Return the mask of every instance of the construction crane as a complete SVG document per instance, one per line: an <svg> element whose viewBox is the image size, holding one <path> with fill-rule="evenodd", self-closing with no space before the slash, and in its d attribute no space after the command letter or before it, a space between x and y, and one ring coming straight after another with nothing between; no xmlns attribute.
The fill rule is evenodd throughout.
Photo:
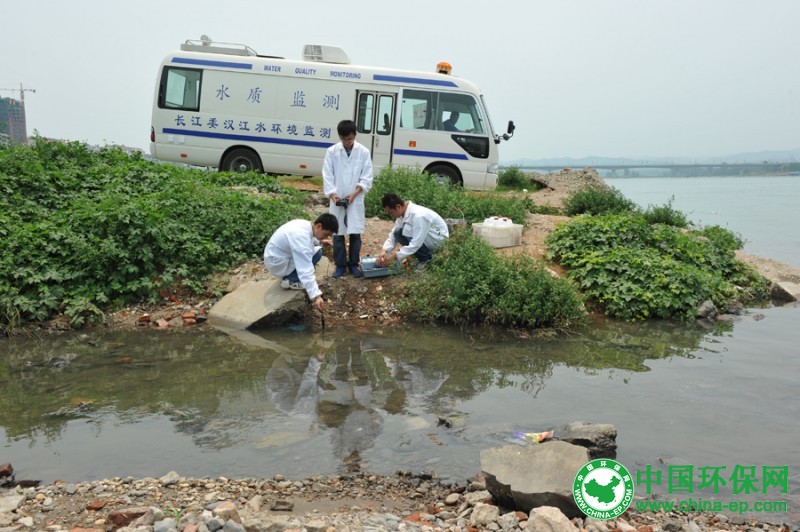
<svg viewBox="0 0 800 532"><path fill-rule="evenodd" d="M0 91L15 92L19 91L20 95L20 101L24 109L24 92L31 92L35 93L37 89L24 88L21 82L19 89L0 88Z"/></svg>
<svg viewBox="0 0 800 532"><path fill-rule="evenodd" d="M8 136L13 140L23 143L27 143L27 128L25 114L25 92L36 92L35 89L26 88L20 83L19 91L20 97L18 109L14 110L15 104L8 108L8 117L7 126L2 129L7 129ZM0 88L0 91L5 91L16 92L17 89ZM3 119L6 117L0 117Z"/></svg>

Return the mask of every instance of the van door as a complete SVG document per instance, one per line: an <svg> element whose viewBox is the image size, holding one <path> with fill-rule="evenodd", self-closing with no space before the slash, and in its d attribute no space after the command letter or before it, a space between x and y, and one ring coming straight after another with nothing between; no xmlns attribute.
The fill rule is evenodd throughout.
<svg viewBox="0 0 800 532"><path fill-rule="evenodd" d="M391 93L358 91L357 96L357 109L356 114L357 140L371 151L373 166L379 169L390 164L392 159L392 153L395 105L396 95Z"/></svg>

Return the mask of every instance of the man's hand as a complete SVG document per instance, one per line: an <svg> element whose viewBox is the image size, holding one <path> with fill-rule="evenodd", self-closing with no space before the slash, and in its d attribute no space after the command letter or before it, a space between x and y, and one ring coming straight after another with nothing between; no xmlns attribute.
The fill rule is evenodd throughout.
<svg viewBox="0 0 800 532"><path fill-rule="evenodd" d="M331 239L323 239L325 240L321 240L320 243L322 246L331 247L333 246L333 243Z"/></svg>
<svg viewBox="0 0 800 532"><path fill-rule="evenodd" d="M385 251L383 251L376 260L376 265L382 267L386 265L393 260L393 255L395 259L397 254L393 253L389 254Z"/></svg>
<svg viewBox="0 0 800 532"><path fill-rule="evenodd" d="M314 307L315 307L318 311L323 312L324 308L324 301L321 295L315 298L313 302Z"/></svg>
<svg viewBox="0 0 800 532"><path fill-rule="evenodd" d="M330 199L335 205L340 199L340 197L336 194L331 194Z"/></svg>

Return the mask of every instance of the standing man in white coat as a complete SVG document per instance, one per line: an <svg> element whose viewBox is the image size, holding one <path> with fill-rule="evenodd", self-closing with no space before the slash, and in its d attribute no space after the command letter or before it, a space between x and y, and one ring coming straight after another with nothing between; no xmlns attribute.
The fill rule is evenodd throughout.
<svg viewBox="0 0 800 532"><path fill-rule="evenodd" d="M361 277L362 273L359 268L361 245L361 235L365 230L365 210L364 197L371 187L373 180L373 170L370 152L366 147L355 141L356 135L356 124L351 120L342 120L337 127L340 142L328 148L323 165L324 194L330 198L329 212L338 218L339 228L333 239L333 250L335 266L333 277L338 278L350 271L355 278ZM345 235L349 235L349 254L345 244Z"/></svg>

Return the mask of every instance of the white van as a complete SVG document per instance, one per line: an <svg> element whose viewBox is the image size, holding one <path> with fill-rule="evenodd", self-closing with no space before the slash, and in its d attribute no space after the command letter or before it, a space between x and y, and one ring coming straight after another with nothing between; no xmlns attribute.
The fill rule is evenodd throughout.
<svg viewBox="0 0 800 532"><path fill-rule="evenodd" d="M375 173L388 164L414 166L472 189L494 189L497 183L499 142L513 136L514 124L510 121L505 135L494 134L482 94L473 83L450 75L449 64L441 62L433 73L351 65L345 53L338 48L306 44L302 61L259 55L246 45L217 43L204 36L200 41L187 40L178 51L166 55L159 70L153 105L150 153L157 159L218 168L225 171L256 171L319 177L326 149L338 141L336 126L343 118L356 121L358 141L371 150ZM445 124L454 112L457 121Z"/></svg>

